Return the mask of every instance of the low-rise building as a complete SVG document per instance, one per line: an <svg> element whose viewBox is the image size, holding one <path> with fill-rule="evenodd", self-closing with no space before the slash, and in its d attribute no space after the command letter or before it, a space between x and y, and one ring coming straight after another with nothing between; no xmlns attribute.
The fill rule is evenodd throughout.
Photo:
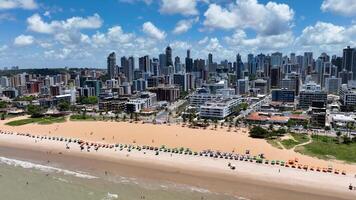
<svg viewBox="0 0 356 200"><path fill-rule="evenodd" d="M272 91L272 101L283 102L294 102L295 98L295 92L293 90L279 89L275 89L273 90Z"/></svg>
<svg viewBox="0 0 356 200"><path fill-rule="evenodd" d="M241 102L241 98L218 98L220 99L215 99L211 101L205 102L206 103L200 106L200 117L205 118L223 119L235 112L234 111L235 107L239 105Z"/></svg>

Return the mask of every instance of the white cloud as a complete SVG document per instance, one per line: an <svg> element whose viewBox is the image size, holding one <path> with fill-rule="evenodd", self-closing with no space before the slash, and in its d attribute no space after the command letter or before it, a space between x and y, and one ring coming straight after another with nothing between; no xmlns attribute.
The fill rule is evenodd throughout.
<svg viewBox="0 0 356 200"><path fill-rule="evenodd" d="M131 41L134 37L134 34L128 33L124 33L121 26L114 26L108 30L108 38L113 41L123 43L127 43Z"/></svg>
<svg viewBox="0 0 356 200"><path fill-rule="evenodd" d="M348 38L348 32L346 28L342 26L338 26L330 23L321 22L317 22L314 26L308 26L303 30L301 35L297 40L303 45L310 46L314 45L329 44L338 44L342 43L347 42Z"/></svg>
<svg viewBox="0 0 356 200"><path fill-rule="evenodd" d="M205 36L207 37L205 37L197 42L199 43L197 44L203 45L201 44L206 44L208 42L209 38L210 37Z"/></svg>
<svg viewBox="0 0 356 200"><path fill-rule="evenodd" d="M19 8L23 9L30 10L38 8L38 7L37 3L33 0L0 0L0 10L13 9Z"/></svg>
<svg viewBox="0 0 356 200"><path fill-rule="evenodd" d="M28 25L28 29L34 32L49 34L56 33L63 31L68 31L84 29L96 29L101 27L103 22L99 15L95 14L86 18L78 17L73 17L68 19L64 21L57 21L55 20L48 23L43 21L40 15L39 14L35 14L30 17L27 20Z"/></svg>
<svg viewBox="0 0 356 200"><path fill-rule="evenodd" d="M233 35L229 37L225 37L225 40L227 44L231 45L236 46L241 49L247 49L253 51L262 50L269 51L278 50L289 47L294 43L294 37L292 33L293 32L288 32L278 35L269 35L271 36L258 35L254 38L248 38L247 34L242 30L237 30Z"/></svg>
<svg viewBox="0 0 356 200"><path fill-rule="evenodd" d="M256 30L259 34L268 35L277 35L285 32L290 30L294 16L294 11L286 4L280 4L273 2L268 2L266 5L257 3L257 0L240 0L235 3L229 4L228 8L224 8L219 5L215 4L210 4L208 10L204 14L205 18L204 25L212 29L216 28L225 29L245 29L250 28Z"/></svg>
<svg viewBox="0 0 356 200"><path fill-rule="evenodd" d="M186 32L190 29L192 28L193 24L198 22L199 20L198 16L197 18L193 19L184 20L180 20L176 25L176 26L172 32L175 34L181 34Z"/></svg>
<svg viewBox="0 0 356 200"><path fill-rule="evenodd" d="M162 0L161 6L160 8L160 12L166 14L181 14L187 16L191 15L195 15L199 14L198 10L196 9L197 1L195 0Z"/></svg>
<svg viewBox="0 0 356 200"><path fill-rule="evenodd" d="M14 45L21 46L26 46L30 45L34 43L34 37L29 35L20 35L14 39Z"/></svg>
<svg viewBox="0 0 356 200"><path fill-rule="evenodd" d="M78 32L62 32L64 33L59 33L54 36L55 40L67 46L74 46L86 44L89 44L91 40L90 39L88 35Z"/></svg>
<svg viewBox="0 0 356 200"><path fill-rule="evenodd" d="M50 11L45 11L43 15L44 16L49 17L50 19L51 15Z"/></svg>
<svg viewBox="0 0 356 200"><path fill-rule="evenodd" d="M330 12L341 15L348 16L355 16L356 14L356 0L324 0L321 6L321 10L325 12Z"/></svg>
<svg viewBox="0 0 356 200"><path fill-rule="evenodd" d="M186 50L191 48L193 46L187 42L183 41L175 41L171 43L170 46L172 49L177 50L181 50L186 51Z"/></svg>
<svg viewBox="0 0 356 200"><path fill-rule="evenodd" d="M153 23L148 21L149 22L145 22L142 27L143 32L149 36L156 39L161 40L165 39L166 35L167 34L163 31L162 31L156 27Z"/></svg>
<svg viewBox="0 0 356 200"><path fill-rule="evenodd" d="M131 3L132 4L138 2L143 2L148 5L149 5L154 1L152 0L119 0L119 2L127 3Z"/></svg>

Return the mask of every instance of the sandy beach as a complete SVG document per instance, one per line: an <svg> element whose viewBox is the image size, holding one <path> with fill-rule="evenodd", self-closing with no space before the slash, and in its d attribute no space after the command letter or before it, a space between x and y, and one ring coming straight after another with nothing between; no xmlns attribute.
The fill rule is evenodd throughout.
<svg viewBox="0 0 356 200"><path fill-rule="evenodd" d="M97 152L81 152L78 144L69 144L70 149L66 149L66 143L57 141L44 140L14 135L0 135L0 156L8 156L33 160L40 162L49 162L86 171L102 174L104 170L110 173L117 174L123 173L130 176L152 179L159 179L206 188L213 191L229 193L235 195L240 195L252 199L356 199L356 193L347 189L350 183L356 184L356 180L350 172L356 172L356 166L339 162L329 162L301 155L289 150L280 150L272 147L263 140L258 140L247 137L247 129L241 129L237 132L229 132L224 128L217 131L185 128L178 125L159 125L110 122L70 122L48 125L37 125L33 124L16 127L7 126L1 121L0 129L2 130L46 136L60 136L113 144L117 143L158 146L165 145L169 147L188 147L196 151L211 149L229 152L234 151L242 154L248 148L254 156L263 152L268 159L287 160L298 156L300 163L327 167L330 163L336 168L349 171L347 176L300 170L296 169L253 163L187 155L172 154L161 152L158 156L152 151L118 151L118 149L101 149ZM226 166L230 161L237 169L232 170Z"/></svg>

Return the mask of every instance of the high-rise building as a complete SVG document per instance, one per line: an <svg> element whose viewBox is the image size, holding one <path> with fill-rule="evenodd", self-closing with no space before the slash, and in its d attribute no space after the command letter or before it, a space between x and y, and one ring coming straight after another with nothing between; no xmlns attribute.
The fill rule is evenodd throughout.
<svg viewBox="0 0 356 200"><path fill-rule="evenodd" d="M350 48L350 46L347 46L347 48L343 49L343 59L342 63L343 69L346 69L348 71L352 71L353 58L352 58L353 56L354 48Z"/></svg>
<svg viewBox="0 0 356 200"><path fill-rule="evenodd" d="M144 73L150 73L151 71L150 72L151 68L151 63L148 55L147 55L143 57L140 57L139 60L139 70Z"/></svg>
<svg viewBox="0 0 356 200"><path fill-rule="evenodd" d="M256 69L254 55L252 54L248 54L248 60L247 62L249 74L254 74L256 73Z"/></svg>
<svg viewBox="0 0 356 200"><path fill-rule="evenodd" d="M304 54L303 61L303 65L301 70L302 80L304 81L306 77L306 75L311 74L311 73L313 69L313 53L311 52L305 52Z"/></svg>
<svg viewBox="0 0 356 200"><path fill-rule="evenodd" d="M330 78L326 78L325 81L325 90L326 90L328 94L332 94L337 95L339 94L339 92L341 85L341 78L331 77Z"/></svg>
<svg viewBox="0 0 356 200"><path fill-rule="evenodd" d="M116 65L116 56L115 52L111 52L113 53L110 53L107 59L107 69L109 78L112 79L118 76L118 67Z"/></svg>
<svg viewBox="0 0 356 200"><path fill-rule="evenodd" d="M237 82L236 93L239 95L243 95L248 94L249 86L249 81L248 77L243 78L245 79L238 79Z"/></svg>
<svg viewBox="0 0 356 200"><path fill-rule="evenodd" d="M166 52L166 64L167 68L169 66L173 66L172 55L172 49L169 45L166 49L165 54Z"/></svg>
<svg viewBox="0 0 356 200"><path fill-rule="evenodd" d="M190 50L187 50L187 55L185 59L185 62L186 72L189 73L193 71L193 60L190 56Z"/></svg>
<svg viewBox="0 0 356 200"><path fill-rule="evenodd" d="M152 65L152 70L153 76L158 76L160 74L159 67L159 59L155 58L152 59L152 63L151 67Z"/></svg>
<svg viewBox="0 0 356 200"><path fill-rule="evenodd" d="M182 71L180 57L176 56L175 58L174 65L175 68L174 69L175 73L180 73Z"/></svg>
<svg viewBox="0 0 356 200"><path fill-rule="evenodd" d="M244 65L241 58L240 54L237 54L236 57L236 78L238 79L242 79L243 77Z"/></svg>
<svg viewBox="0 0 356 200"><path fill-rule="evenodd" d="M126 78L126 81L131 83L134 78L134 68L135 64L134 59L132 56L128 58L125 57L121 57L121 62L122 70Z"/></svg>
<svg viewBox="0 0 356 200"><path fill-rule="evenodd" d="M271 88L279 88L280 85L281 73L280 67L275 65L275 66L272 67L270 71L270 76Z"/></svg>
<svg viewBox="0 0 356 200"><path fill-rule="evenodd" d="M297 63L296 54L295 53L291 53L290 56L290 63L292 64L296 64Z"/></svg>
<svg viewBox="0 0 356 200"><path fill-rule="evenodd" d="M282 53L278 52L274 52L276 53L272 53L271 58L271 66L274 67L281 67L282 65Z"/></svg>
<svg viewBox="0 0 356 200"><path fill-rule="evenodd" d="M208 70L209 72L213 72L214 71L213 66L213 56L210 52L208 55L208 59L207 64Z"/></svg>
<svg viewBox="0 0 356 200"><path fill-rule="evenodd" d="M166 54L160 54L159 57L159 70L160 74L165 74L167 66L166 63L167 65L167 59Z"/></svg>

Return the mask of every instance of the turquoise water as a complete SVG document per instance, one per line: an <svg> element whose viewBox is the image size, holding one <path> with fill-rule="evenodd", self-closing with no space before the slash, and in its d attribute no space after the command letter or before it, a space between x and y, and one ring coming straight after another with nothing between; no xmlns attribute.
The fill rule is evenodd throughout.
<svg viewBox="0 0 356 200"><path fill-rule="evenodd" d="M198 200L207 199L222 200L239 199L226 195L213 193L205 189L192 187L184 185L178 185L171 183L163 183L149 182L127 177L96 177L88 174L61 169L8 158L0 157L0 199L9 200L72 200L109 200L113 199L128 200L146 199L159 200Z"/></svg>

